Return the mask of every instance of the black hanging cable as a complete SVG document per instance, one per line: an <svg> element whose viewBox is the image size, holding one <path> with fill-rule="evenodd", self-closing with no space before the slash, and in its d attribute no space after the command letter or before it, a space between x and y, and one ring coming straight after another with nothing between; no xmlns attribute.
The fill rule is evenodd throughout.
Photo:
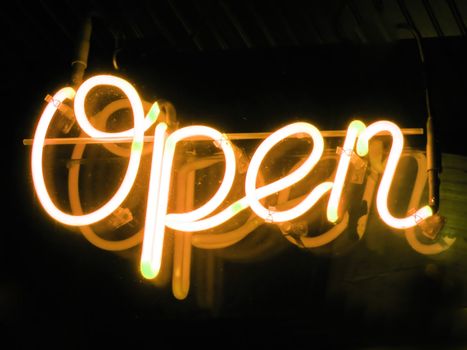
<svg viewBox="0 0 467 350"><path fill-rule="evenodd" d="M93 20L98 19L103 21L106 28L112 36L114 41L114 47L112 55L112 64L115 71L120 69L117 58L118 54L122 51L122 43L124 36L119 29L114 27L111 23L108 23L108 19L104 17L98 12L93 11L84 17L84 18L79 35L77 39L77 44L74 56L72 62L72 70L71 83L72 87L76 89L83 81L84 76L88 63L92 31L93 29Z"/></svg>
<svg viewBox="0 0 467 350"><path fill-rule="evenodd" d="M118 63L118 55L122 50L122 36L117 32L112 32L112 33L114 37L114 42L115 44L113 53L112 58L113 69L118 70L120 69L120 67Z"/></svg>
<svg viewBox="0 0 467 350"><path fill-rule="evenodd" d="M428 182L428 197L429 205L432 209L434 213L438 212L440 203L439 192L440 183L439 174L441 171L441 156L436 143L434 120L431 109L430 87L427 71L427 66L423 49L421 36L418 30L409 24L400 24L399 28L408 30L415 38L422 66L423 81L425 94L425 100L427 116L426 127L427 140L426 147L427 168Z"/></svg>
<svg viewBox="0 0 467 350"><path fill-rule="evenodd" d="M72 87L76 89L82 83L85 71L87 67L90 45L91 36L92 28L92 15L90 14L85 17L83 22L77 47L75 55L71 64L72 66L72 72L71 81Z"/></svg>

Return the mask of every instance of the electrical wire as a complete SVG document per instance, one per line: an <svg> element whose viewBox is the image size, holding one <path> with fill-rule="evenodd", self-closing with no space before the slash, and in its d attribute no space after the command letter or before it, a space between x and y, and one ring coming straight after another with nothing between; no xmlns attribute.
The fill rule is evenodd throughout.
<svg viewBox="0 0 467 350"><path fill-rule="evenodd" d="M427 116L426 124L427 138L426 150L427 160L428 186L428 197L429 205L436 214L439 210L440 200L439 191L440 183L439 174L442 170L441 159L441 154L436 146L434 118L433 118L431 106L431 100L425 55L422 44L422 38L419 31L416 28L411 19L407 11L402 11L408 23L398 25L398 27L409 31L413 36L416 41L417 46L422 69L424 88L425 105Z"/></svg>

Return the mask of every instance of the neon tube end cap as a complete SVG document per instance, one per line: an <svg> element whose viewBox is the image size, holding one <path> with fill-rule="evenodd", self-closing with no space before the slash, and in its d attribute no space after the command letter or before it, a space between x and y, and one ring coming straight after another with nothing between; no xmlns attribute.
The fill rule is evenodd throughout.
<svg viewBox="0 0 467 350"><path fill-rule="evenodd" d="M442 216L438 214L434 214L419 222L418 225L421 229L421 231L425 237L431 240L436 240L444 226L446 221L445 217Z"/></svg>

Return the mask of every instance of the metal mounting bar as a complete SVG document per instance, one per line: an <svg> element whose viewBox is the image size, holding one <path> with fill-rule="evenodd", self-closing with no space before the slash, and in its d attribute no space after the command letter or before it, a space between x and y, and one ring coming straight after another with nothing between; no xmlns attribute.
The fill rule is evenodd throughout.
<svg viewBox="0 0 467 350"><path fill-rule="evenodd" d="M133 139L129 137L111 138L70 137L68 138L49 138L45 139L44 145L62 145L85 144L119 143L131 143ZM229 140L241 140L260 139L264 139L273 133L267 132L263 132L261 133L229 133L225 134ZM347 130L329 130L327 131L321 131L322 137L345 137ZM404 135L423 135L424 132L423 128L405 128L401 130ZM145 136L143 141L149 143L154 141L154 136ZM23 139L23 145L33 145L33 139ZM194 137L189 140L209 140L208 138L202 137ZM382 133L377 136L389 135L389 133Z"/></svg>

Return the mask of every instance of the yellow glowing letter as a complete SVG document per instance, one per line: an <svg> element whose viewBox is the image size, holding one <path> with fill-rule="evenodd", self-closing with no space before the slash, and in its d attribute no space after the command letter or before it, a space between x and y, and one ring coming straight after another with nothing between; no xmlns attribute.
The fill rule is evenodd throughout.
<svg viewBox="0 0 467 350"><path fill-rule="evenodd" d="M370 139L375 135L381 132L385 131L389 132L392 137L392 145L378 191L377 198L377 209L383 221L390 226L399 229L406 229L416 225L421 221L434 214L428 205L421 208L414 214L404 218L396 218L391 215L387 206L388 195L392 182L403 148L403 134L397 125L388 121L378 121L367 127L360 135L357 142L357 152L360 156L364 156L368 151L368 144Z"/></svg>
<svg viewBox="0 0 467 350"><path fill-rule="evenodd" d="M167 138L163 152L162 163L161 168L151 169L151 173L160 171L160 181L159 188L155 188L149 192L149 196L158 196L158 200L153 200L155 204L148 205L148 209L146 215L146 222L143 245L143 253L141 261L141 271L144 277L149 278L153 278L158 275L160 268L165 227L168 221L174 223L178 222L187 224L196 227L196 221L210 214L224 201L230 190L234 180L236 169L235 153L231 144L227 137L215 129L204 126L190 126L178 130L173 133ZM197 136L205 136L215 140L217 146L223 150L226 160L224 178L218 190L214 196L202 206L187 213L167 214L167 209L171 180L172 166L176 145L179 141ZM159 161L154 161L154 157L160 155L153 155L153 166L158 166ZM158 194L152 193L158 191Z"/></svg>
<svg viewBox="0 0 467 350"><path fill-rule="evenodd" d="M40 201L46 211L58 221L68 225L77 226L89 225L105 218L118 208L128 194L135 180L138 170L144 138L144 113L141 101L135 89L126 80L111 76L96 76L84 82L75 94L74 90L70 88L61 89L47 106L41 117L35 134L32 153L32 170L34 185ZM133 140L128 168L125 176L119 188L111 199L101 207L93 212L82 215L69 215L58 209L52 201L46 188L43 177L42 160L44 142L49 125L59 105L67 98L71 99L75 96L75 114L79 125L89 136L97 138L102 137L132 136ZM85 113L84 103L86 95L92 88L99 85L110 85L121 89L128 97L133 110L134 118L134 128L120 133L108 133L97 130L91 125Z"/></svg>
<svg viewBox="0 0 467 350"><path fill-rule="evenodd" d="M298 204L292 208L282 211L276 211L271 208L265 208L260 202L261 199L291 186L304 178L313 168L319 160L323 152L324 146L323 139L318 129L309 123L297 122L286 126L278 130L265 139L256 150L251 160L247 173L245 183L245 192L248 203L253 211L260 217L269 222L282 222L292 220L300 216L310 209L332 186L332 182L323 182L316 187ZM313 150L303 164L291 173L284 177L274 182L256 189L256 181L261 164L267 154L277 143L294 134L302 134L309 135L313 141Z"/></svg>

